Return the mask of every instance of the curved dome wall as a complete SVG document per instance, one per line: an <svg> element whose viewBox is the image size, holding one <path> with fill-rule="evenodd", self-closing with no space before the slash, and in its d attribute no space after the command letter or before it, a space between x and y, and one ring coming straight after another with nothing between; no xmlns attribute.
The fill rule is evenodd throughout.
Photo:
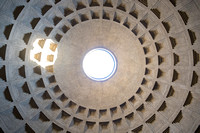
<svg viewBox="0 0 200 133"><path fill-rule="evenodd" d="M156 133L196 133L200 132L200 57L200 2L197 0L11 0L1 0L0 7L0 84L0 132L25 132L32 133L36 132L95 133L129 133L133 132ZM116 57L118 65L115 74L109 80L102 82L96 82L88 78L83 71L82 66L82 61L86 53L92 49L99 47L109 49ZM49 48L53 51L58 50L58 55L55 64L43 68L30 59L30 53L33 48L33 44L36 39L40 39L39 45L43 48L44 42L48 39L52 39L54 43L51 44ZM40 53L33 56L40 61ZM51 61L53 57L48 55L47 60Z"/></svg>

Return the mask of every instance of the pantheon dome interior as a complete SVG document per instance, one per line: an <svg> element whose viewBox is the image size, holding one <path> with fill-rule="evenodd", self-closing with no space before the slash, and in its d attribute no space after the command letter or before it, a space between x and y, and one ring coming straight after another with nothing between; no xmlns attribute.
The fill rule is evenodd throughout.
<svg viewBox="0 0 200 133"><path fill-rule="evenodd" d="M0 133L49 133L53 132L70 133L200 133L200 12L200 0L0 0L0 111ZM109 71L105 74L101 71L109 67ZM89 73L92 69L97 70L95 74ZM88 59L92 59L91 64L87 65ZM96 56L94 51L98 52ZM95 76L96 73L101 76ZM107 55L101 55L103 53Z"/></svg>

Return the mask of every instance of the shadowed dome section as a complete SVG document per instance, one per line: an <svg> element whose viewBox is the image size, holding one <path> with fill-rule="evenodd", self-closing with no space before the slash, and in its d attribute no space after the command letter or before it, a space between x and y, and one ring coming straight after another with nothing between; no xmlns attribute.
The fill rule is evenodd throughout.
<svg viewBox="0 0 200 133"><path fill-rule="evenodd" d="M82 66L85 73L90 79L97 81L104 81L112 77L116 70L117 64L116 58L115 57L111 52L106 49L102 48L97 48L88 52L85 56L83 60L83 64Z"/></svg>

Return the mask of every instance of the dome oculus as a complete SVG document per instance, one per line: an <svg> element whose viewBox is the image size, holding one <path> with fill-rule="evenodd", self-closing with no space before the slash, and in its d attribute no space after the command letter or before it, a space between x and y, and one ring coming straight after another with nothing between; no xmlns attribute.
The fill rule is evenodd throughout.
<svg viewBox="0 0 200 133"><path fill-rule="evenodd" d="M90 79L97 81L104 81L112 77L116 70L117 65L115 56L108 50L103 48L97 48L88 52L85 56L83 60L83 62L82 66L85 73Z"/></svg>

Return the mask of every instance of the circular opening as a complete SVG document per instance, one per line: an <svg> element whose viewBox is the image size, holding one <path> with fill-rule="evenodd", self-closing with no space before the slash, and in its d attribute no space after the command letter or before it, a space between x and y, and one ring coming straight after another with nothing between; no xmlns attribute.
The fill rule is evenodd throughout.
<svg viewBox="0 0 200 133"><path fill-rule="evenodd" d="M116 62L116 58L115 57L111 52L106 49L102 48L97 48L88 52L85 56L83 60L83 66L82 66L85 73L90 79L97 81L104 81L112 77L116 70L116 66L117 66Z"/></svg>

